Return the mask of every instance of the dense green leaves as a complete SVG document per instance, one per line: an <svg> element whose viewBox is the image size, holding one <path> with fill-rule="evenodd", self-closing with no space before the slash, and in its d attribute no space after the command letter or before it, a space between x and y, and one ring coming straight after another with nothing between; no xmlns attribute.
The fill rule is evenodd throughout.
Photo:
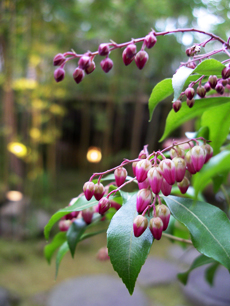
<svg viewBox="0 0 230 306"><path fill-rule="evenodd" d="M195 195L197 196L198 192L204 189L206 185L210 182L212 177L215 177L221 173L225 173L230 170L230 151L224 151L211 158L208 163L204 165L200 172L198 172L194 178L194 183Z"/></svg>
<svg viewBox="0 0 230 306"><path fill-rule="evenodd" d="M108 247L110 259L114 269L122 279L126 286L130 294L132 294L134 289L135 283L140 270L146 259L153 241L153 237L148 227L146 230L140 237L136 238L133 233L133 219L137 216L136 207L136 195L133 195L121 208L114 216L107 231Z"/></svg>
<svg viewBox="0 0 230 306"><path fill-rule="evenodd" d="M49 221L45 227L44 231L45 239L49 240L49 234L51 229L56 222L61 218L67 214L74 211L80 211L93 206L97 204L99 202L94 199L89 200L91 201L87 201L85 197L83 196L79 198L78 198L74 204L58 211L51 217Z"/></svg>
<svg viewBox="0 0 230 306"><path fill-rule="evenodd" d="M178 275L178 279L185 285L186 285L190 272L196 268L197 268L201 266L215 262L213 259L208 257L204 255L200 255L194 260L191 266L186 272L180 273Z"/></svg>
<svg viewBox="0 0 230 306"><path fill-rule="evenodd" d="M195 204L193 200L171 196L164 197L165 201L174 217L189 229L194 246L198 251L206 256L214 259L223 265L230 271L230 240L229 236L230 228L230 222L225 213L218 208L207 203L197 201Z"/></svg>
<svg viewBox="0 0 230 306"><path fill-rule="evenodd" d="M158 103L169 96L173 93L172 80L173 79L165 79L160 82L154 87L150 96L149 103L149 111L150 119L148 120L151 120L153 112Z"/></svg>
<svg viewBox="0 0 230 306"><path fill-rule="evenodd" d="M171 110L167 117L165 129L164 133L160 140L161 141L163 141L166 137L170 135L170 133L187 121L192 119L203 114L204 112L213 107L223 105L230 102L230 98L228 97L217 97L213 98L207 98L195 100L195 104L191 110L184 101L181 108L179 112L175 113L174 110Z"/></svg>

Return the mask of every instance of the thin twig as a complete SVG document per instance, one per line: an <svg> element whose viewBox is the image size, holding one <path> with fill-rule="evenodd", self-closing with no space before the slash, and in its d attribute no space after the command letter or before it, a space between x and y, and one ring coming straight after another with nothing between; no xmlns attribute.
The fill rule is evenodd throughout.
<svg viewBox="0 0 230 306"><path fill-rule="evenodd" d="M191 240L189 240L177 237L170 234L164 233L162 233L162 236L166 237L170 239L177 240L175 241L183 242L189 244L193 244Z"/></svg>

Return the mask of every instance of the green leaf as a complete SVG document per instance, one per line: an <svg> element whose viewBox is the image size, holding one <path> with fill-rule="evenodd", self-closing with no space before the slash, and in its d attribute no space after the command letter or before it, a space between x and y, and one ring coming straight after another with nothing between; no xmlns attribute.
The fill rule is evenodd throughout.
<svg viewBox="0 0 230 306"><path fill-rule="evenodd" d="M69 247L67 241L65 241L61 246L58 251L58 252L56 256L56 273L55 278L57 278L59 267L60 264L65 254L69 251Z"/></svg>
<svg viewBox="0 0 230 306"><path fill-rule="evenodd" d="M153 237L148 227L146 230L140 237L136 238L133 233L133 219L137 216L136 205L136 194L130 198L126 204L122 206L112 219L107 232L108 249L110 258L112 264L114 269L122 279L128 290L131 295L134 289L136 280L141 268L145 261L150 250L153 241Z"/></svg>
<svg viewBox="0 0 230 306"><path fill-rule="evenodd" d="M217 261L230 270L230 222L225 213L218 208L207 203L198 201L194 203L194 200L179 197L167 196L169 197L164 197L164 199L174 217L189 229L194 247L201 253L208 257L210 257Z"/></svg>
<svg viewBox="0 0 230 306"><path fill-rule="evenodd" d="M191 266L186 272L180 273L177 276L180 281L185 285L186 285L190 272L196 268L200 267L201 266L215 262L213 259L208 257L204 255L200 255L194 260Z"/></svg>
<svg viewBox="0 0 230 306"><path fill-rule="evenodd" d="M172 109L170 112L166 120L166 124L164 133L160 140L160 142L162 141L173 131L187 121L192 119L203 114L206 111L211 108L216 106L223 105L230 102L230 98L228 97L218 97L214 98L209 98L199 99L195 100L195 104L191 110L184 101L182 104L182 106L180 110L176 113Z"/></svg>
<svg viewBox="0 0 230 306"><path fill-rule="evenodd" d="M200 172L197 173L194 177L193 184L195 191L196 198L199 192L204 189L209 182L210 182L211 178L221 173L225 173L230 170L230 151L224 151L211 158L208 163L203 166Z"/></svg>
<svg viewBox="0 0 230 306"><path fill-rule="evenodd" d="M218 262L214 262L211 266L206 269L205 274L205 278L210 285L214 285L213 284L215 273L216 271L219 266L219 263Z"/></svg>
<svg viewBox="0 0 230 306"><path fill-rule="evenodd" d="M197 73L203 75L220 75L224 67L225 69L225 65L218 61L214 59L208 59L203 61L194 69L193 73Z"/></svg>
<svg viewBox="0 0 230 306"><path fill-rule="evenodd" d="M149 112L150 118L149 116L149 121L151 121L152 115L155 108L159 102L160 102L169 96L173 93L172 80L173 79L164 79L156 85L153 89L149 99L149 105L148 103L149 108Z"/></svg>
<svg viewBox="0 0 230 306"><path fill-rule="evenodd" d="M173 76L172 80L172 84L174 91L174 97L173 102L177 100L179 97L183 89L185 83L187 79L193 71L193 69L183 66L181 66Z"/></svg>
<svg viewBox="0 0 230 306"><path fill-rule="evenodd" d="M52 216L47 224L44 229L44 231L45 239L48 240L50 231L54 224L60 219L67 214L74 211L80 211L93 206L97 204L98 202L97 200L93 199L92 199L89 201L86 200L85 196L81 196L83 197L78 198L75 203L71 206L67 206L67 207L58 211Z"/></svg>
<svg viewBox="0 0 230 306"><path fill-rule="evenodd" d="M218 174L212 178L213 183L213 187L214 193L217 193L221 186L226 180L228 176L228 172L229 173L227 170L226 172L224 172L220 174Z"/></svg>
<svg viewBox="0 0 230 306"><path fill-rule="evenodd" d="M212 145L214 153L214 155L218 153L221 146L224 142L229 132L230 122L230 103L226 103L226 104L214 107L204 112L204 113L201 118L201 124L203 127L206 126L209 128L209 137L211 141L212 139Z"/></svg>
<svg viewBox="0 0 230 306"><path fill-rule="evenodd" d="M66 241L66 232L60 232L56 234L52 241L52 242L45 246L44 250L44 254L49 264L51 263L51 259L53 255L53 254L57 249L58 248Z"/></svg>
<svg viewBox="0 0 230 306"><path fill-rule="evenodd" d="M78 219L73 222L68 230L66 237L67 237L67 240L72 257L74 257L75 249L78 242L79 242L82 235L86 229L87 228L87 224L82 219Z"/></svg>

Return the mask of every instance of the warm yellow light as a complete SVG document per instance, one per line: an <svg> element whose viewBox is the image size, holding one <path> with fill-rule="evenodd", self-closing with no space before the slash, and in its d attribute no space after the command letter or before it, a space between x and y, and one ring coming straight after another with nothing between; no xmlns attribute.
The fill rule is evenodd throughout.
<svg viewBox="0 0 230 306"><path fill-rule="evenodd" d="M32 128L30 131L30 137L36 140L37 140L41 137L41 133L39 129L37 128Z"/></svg>
<svg viewBox="0 0 230 306"><path fill-rule="evenodd" d="M23 198L23 194L21 192L17 191L8 191L6 194L6 198L10 201L19 201Z"/></svg>
<svg viewBox="0 0 230 306"><path fill-rule="evenodd" d="M27 147L21 143L17 142L12 142L8 144L7 147L8 150L15 155L20 158L25 157L27 154Z"/></svg>
<svg viewBox="0 0 230 306"><path fill-rule="evenodd" d="M87 155L87 159L89 162L96 163L100 162L101 158L102 158L101 149L97 147L90 147L88 150Z"/></svg>

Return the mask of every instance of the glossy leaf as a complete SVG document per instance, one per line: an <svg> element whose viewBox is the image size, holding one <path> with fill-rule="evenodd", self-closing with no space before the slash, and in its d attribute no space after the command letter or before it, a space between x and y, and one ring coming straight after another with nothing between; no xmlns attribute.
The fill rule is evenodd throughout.
<svg viewBox="0 0 230 306"><path fill-rule="evenodd" d="M153 89L149 99L149 105L148 103L149 111L149 119L151 122L152 115L155 108L159 102L160 102L169 96L173 93L172 80L173 79L164 79L156 85Z"/></svg>
<svg viewBox="0 0 230 306"><path fill-rule="evenodd" d="M66 232L60 232L56 234L52 241L52 242L45 246L44 250L44 254L49 264L51 263L51 259L54 253L66 240Z"/></svg>
<svg viewBox="0 0 230 306"><path fill-rule="evenodd" d="M195 192L196 197L198 193L204 189L211 180L211 178L221 173L225 173L230 170L230 151L224 151L211 158L208 163L204 165L200 172L197 173L194 177L193 183L195 191Z"/></svg>
<svg viewBox="0 0 230 306"><path fill-rule="evenodd" d="M193 71L194 70L185 66L181 66L173 76L172 80L172 84L174 92L174 97L173 102L177 100L179 97L183 89L185 83L187 79Z"/></svg>
<svg viewBox="0 0 230 306"><path fill-rule="evenodd" d="M71 206L67 206L67 207L58 211L52 216L47 224L44 229L44 231L45 239L48 240L50 231L54 224L60 219L67 214L74 211L80 211L93 206L97 204L99 202L97 201L98 200L92 199L89 201L88 202L84 196L83 196L79 198L78 198L75 203Z"/></svg>
<svg viewBox="0 0 230 306"><path fill-rule="evenodd" d="M217 262L214 262L211 266L206 269L205 274L205 278L210 285L212 286L213 284L215 273L218 268L221 265Z"/></svg>
<svg viewBox="0 0 230 306"><path fill-rule="evenodd" d="M208 257L204 255L200 255L194 260L191 266L186 272L180 273L177 276L180 281L185 285L186 285L190 272L195 269L201 266L215 262L213 259Z"/></svg>
<svg viewBox="0 0 230 306"><path fill-rule="evenodd" d="M145 261L150 250L153 241L153 237L148 227L146 230L140 237L136 238L133 233L133 219L137 216L136 207L136 195L134 195L121 208L114 216L111 221L110 225L107 232L108 250L110 258L112 264L114 269L122 279L128 290L131 295L133 292L136 280L141 268Z"/></svg>
<svg viewBox="0 0 230 306"><path fill-rule="evenodd" d="M203 61L194 69L193 73L197 73L203 75L221 75L221 72L225 66L225 65L218 61L214 59L207 59Z"/></svg>
<svg viewBox="0 0 230 306"><path fill-rule="evenodd" d="M220 263L230 270L230 222L225 213L218 208L207 203L198 201L194 203L194 200L179 197L167 196L169 197L164 197L164 199L174 217L189 229L194 247L201 253L208 257L212 258Z"/></svg>
<svg viewBox="0 0 230 306"><path fill-rule="evenodd" d="M187 121L192 119L203 114L206 111L211 108L216 106L223 105L230 102L230 98L228 97L218 97L214 98L207 98L195 100L195 104L191 110L184 101L182 104L182 106L180 110L176 113L172 109L170 112L166 120L166 124L164 133L160 140L161 141L162 141L173 131Z"/></svg>
<svg viewBox="0 0 230 306"><path fill-rule="evenodd" d="M76 219L71 225L66 235L68 244L72 257L74 257L75 249L78 242L79 242L82 235L86 229L87 228L87 224L81 219Z"/></svg>
<svg viewBox="0 0 230 306"><path fill-rule="evenodd" d="M59 266L65 254L69 251L69 247L67 241L65 241L61 246L58 251L58 252L56 256L56 276L54 277L57 277L59 268Z"/></svg>
<svg viewBox="0 0 230 306"><path fill-rule="evenodd" d="M218 153L221 146L224 142L229 132L230 122L230 103L226 103L226 104L214 107L204 112L204 113L201 118L201 124L203 127L205 126L209 128L209 137L211 141L212 139L212 148L213 146L214 155Z"/></svg>

